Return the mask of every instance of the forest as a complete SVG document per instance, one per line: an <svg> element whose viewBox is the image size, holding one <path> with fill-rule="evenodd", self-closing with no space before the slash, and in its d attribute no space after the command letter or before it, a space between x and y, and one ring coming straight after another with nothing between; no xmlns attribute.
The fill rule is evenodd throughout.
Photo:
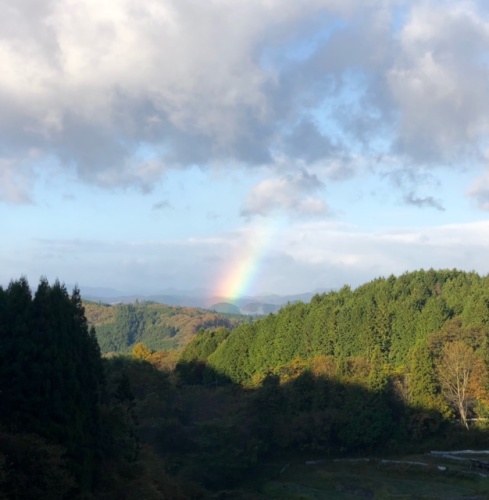
<svg viewBox="0 0 489 500"><path fill-rule="evenodd" d="M172 306L150 302L137 302L133 304L123 304L111 305L87 301L83 301L85 312L89 325L95 327L98 342L103 353L130 353L135 344L143 342L151 350L177 350L187 344L200 330L221 327L233 329L241 323L250 321L250 317L233 314L218 314L213 311L195 308Z"/></svg>
<svg viewBox="0 0 489 500"><path fill-rule="evenodd" d="M141 332L115 354L113 331L107 340L103 325L129 318L147 317L153 306L141 304L104 312L102 305L84 304L77 289L70 294L58 281L51 286L43 279L34 294L23 277L0 292L0 498L268 498L263 489L263 469L274 463L331 458L356 458L384 454L419 453L432 449L487 448L489 433L489 277L455 270L423 270L377 279L355 289L347 288L315 296L310 303L291 303L277 312L251 322L234 321L201 325L175 351L158 348L145 339L168 338L167 323L154 321L146 338Z"/></svg>

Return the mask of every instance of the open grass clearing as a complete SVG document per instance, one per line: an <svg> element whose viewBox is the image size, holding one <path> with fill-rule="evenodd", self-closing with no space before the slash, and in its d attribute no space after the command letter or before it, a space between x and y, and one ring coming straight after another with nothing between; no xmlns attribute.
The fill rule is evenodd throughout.
<svg viewBox="0 0 489 500"><path fill-rule="evenodd" d="M255 487L257 498L288 499L349 499L353 500L361 498L382 499L412 499L455 500L462 499L481 500L489 498L489 478L481 476L477 471L471 470L470 462L454 462L442 456L420 455L366 459L331 459L319 461L315 463L279 463L267 466Z"/></svg>

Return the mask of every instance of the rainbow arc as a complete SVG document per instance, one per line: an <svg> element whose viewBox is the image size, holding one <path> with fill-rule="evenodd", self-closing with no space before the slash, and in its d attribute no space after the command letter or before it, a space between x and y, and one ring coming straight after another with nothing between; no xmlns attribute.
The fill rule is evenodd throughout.
<svg viewBox="0 0 489 500"><path fill-rule="evenodd" d="M235 300L248 294L256 284L259 277L263 257L266 253L275 232L275 229L270 225L262 223L249 229L243 242L240 242L239 248L235 248L235 253L231 257L218 284L217 295L231 301Z"/></svg>

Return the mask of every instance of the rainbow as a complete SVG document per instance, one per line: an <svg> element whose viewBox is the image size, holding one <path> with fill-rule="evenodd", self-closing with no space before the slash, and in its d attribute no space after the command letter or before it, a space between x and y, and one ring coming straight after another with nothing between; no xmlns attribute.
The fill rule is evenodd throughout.
<svg viewBox="0 0 489 500"><path fill-rule="evenodd" d="M274 231L272 227L268 225L264 224L250 228L243 235L243 240L240 240L235 248L234 254L227 263L221 278L218 283L216 295L230 301L237 299L247 294L255 284L261 268L260 264L271 242Z"/></svg>

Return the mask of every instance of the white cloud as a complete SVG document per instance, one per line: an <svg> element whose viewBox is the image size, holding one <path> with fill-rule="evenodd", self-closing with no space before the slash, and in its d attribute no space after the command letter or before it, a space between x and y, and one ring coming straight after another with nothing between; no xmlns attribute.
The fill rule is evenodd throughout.
<svg viewBox="0 0 489 500"><path fill-rule="evenodd" d="M182 289L204 287L216 292L223 277L235 267L247 262L259 270L250 292L292 293L330 287L338 288L346 284L357 286L380 276L397 275L422 268L476 270L480 273L489 273L488 253L489 249L489 221L466 224L453 224L410 228L402 230L387 228L375 231L367 231L357 226L328 221L296 222L286 227L252 224L232 232L203 237L148 241L60 240L47 239L34 241L15 255L6 256L10 273L26 274L34 284L42 273L51 280L57 277L66 282L100 286L109 284L119 289L155 291L167 287ZM18 257L29 264L18 271ZM80 267L85 269L83 276L78 275ZM36 258L28 258L35 253Z"/></svg>
<svg viewBox="0 0 489 500"><path fill-rule="evenodd" d="M341 287L344 283L356 286L380 276L397 275L422 268L427 269L456 268L469 271L476 269L481 273L489 273L489 266L486 256L489 249L489 221L467 224L456 224L399 230L389 229L373 232L367 232L357 227L329 222L313 222L293 225L283 232L278 240L277 253L288 256L288 265L291 275L296 276L297 282L303 282L302 290L310 290L319 287ZM296 274L294 270L310 268L304 275ZM311 281L308 289L304 280L307 275Z"/></svg>
<svg viewBox="0 0 489 500"><path fill-rule="evenodd" d="M319 190L323 185L316 176L309 174L306 170L301 170L296 174L292 174L279 178L266 179L253 188L249 194L243 208L242 213L245 216L251 216L258 215L265 216L275 212L284 212L303 216L312 215L325 215L328 211L328 207L322 199L316 197L312 197L310 194Z"/></svg>
<svg viewBox="0 0 489 500"><path fill-rule="evenodd" d="M162 0L66 0L41 2L0 0L2 12L0 50L0 146L5 156L20 164L30 148L36 148L84 181L106 187L135 186L147 193L169 167L224 165L246 167L280 165L281 158L287 157L298 173L304 166L310 173L324 173L324 165L336 165L330 179L345 179L354 175L349 159L356 155L393 159L406 170L416 171L426 165L449 166L463 162L478 170L482 161L480 146L488 140L489 25L483 2L394 1L362 2L331 0L236 0L232 1ZM302 190L299 196L295 182L279 173L279 178L266 180L251 193L243 209L249 213L270 213L277 209L312 215L328 211L325 203ZM425 200L424 206L442 205L444 201L412 192L412 200ZM23 195L2 196L9 200L28 200L26 188ZM406 18L399 22L394 12L399 8L406 10ZM140 149L151 150L151 160L141 158ZM293 201L283 199L289 193Z"/></svg>
<svg viewBox="0 0 489 500"><path fill-rule="evenodd" d="M486 136L489 130L489 119L486 110L489 105L487 86L489 79L487 60L489 45L489 23L473 3L432 3L414 5L408 21L401 32L399 42L399 53L393 66L387 74L391 91L400 115L400 127L398 133L398 145L404 153L416 160L435 162L449 162L462 155L477 156L480 139Z"/></svg>
<svg viewBox="0 0 489 500"><path fill-rule="evenodd" d="M32 7L32 2L3 2L3 25L9 26L0 44L2 76L0 83L0 100L5 110L0 127L9 128L17 122L17 135L26 142L36 140L46 148L57 152L62 143L81 140L87 133L90 140L100 139L113 153L113 157L88 158L81 155L75 144L63 148L61 157L76 163L79 169L104 168L131 156L131 141L168 142L170 151L176 145L173 158L179 162L178 142L197 138L222 155L236 155L235 144L250 135L249 123L261 124L274 116L267 98L267 86L274 87L275 75L260 65L261 46L268 42L277 43L304 20L313 19L320 10L340 3L332 1L308 0L300 5L282 1L197 2L193 0L136 2L132 0L82 1L64 0L46 3L43 9ZM115 146L124 142L125 148ZM205 160L212 158L208 151Z"/></svg>

